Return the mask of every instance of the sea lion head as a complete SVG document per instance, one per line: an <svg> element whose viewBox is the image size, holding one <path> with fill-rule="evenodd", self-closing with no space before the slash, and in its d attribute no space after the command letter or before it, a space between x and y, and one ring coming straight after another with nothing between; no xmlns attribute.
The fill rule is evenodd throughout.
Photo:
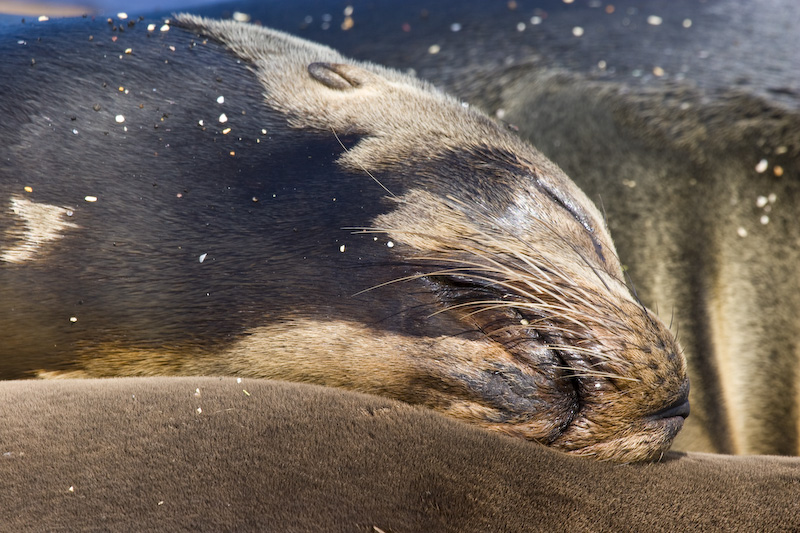
<svg viewBox="0 0 800 533"><path fill-rule="evenodd" d="M484 409L475 409L472 399L446 407L449 413L492 429L544 443L574 453L623 462L658 458L670 445L689 413L687 368L680 346L667 327L630 292L605 225L592 205L558 170L540 160L524 159L522 148L515 148L513 156L502 151L471 150L455 154L456 159L482 171L480 180L490 180L494 194L472 202L470 194L455 196L414 189L399 200L397 209L377 219L377 227L408 247L409 261L416 261L430 289L437 294L441 312L457 316L470 330L478 331L506 353L485 357L490 363L477 368L474 360L464 365L455 364L441 373L466 383L478 383ZM454 154L442 156L446 163Z"/></svg>
<svg viewBox="0 0 800 533"><path fill-rule="evenodd" d="M424 317L442 326L442 338L417 340L411 334L393 342L398 385L345 385L362 390L375 390L430 407L481 426L585 456L624 462L658 458L670 445L688 413L688 378L680 347L666 326L630 292L604 220L593 204L556 165L483 114L464 105L423 82L383 67L350 61L330 49L264 28L180 15L176 23L221 42L250 65L263 85L266 105L283 114L291 127L327 135L347 135L358 139L337 161L342 168L380 181L387 191L387 210L358 231L385 233L393 240L395 259L407 266L408 275L385 283L415 283ZM338 384L342 380L320 378L320 382Z"/></svg>

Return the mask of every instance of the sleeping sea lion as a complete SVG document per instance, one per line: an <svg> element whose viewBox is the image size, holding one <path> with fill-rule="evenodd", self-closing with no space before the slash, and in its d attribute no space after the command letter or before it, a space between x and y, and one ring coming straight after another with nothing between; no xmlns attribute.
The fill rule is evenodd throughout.
<svg viewBox="0 0 800 533"><path fill-rule="evenodd" d="M800 226L796 222L800 202L800 67L798 63L800 3L790 0L773 0L767 9L761 2L673 0L616 0L612 2L485 2L478 0L435 4L422 0L349 0L350 24L336 1L236 2L236 9L263 23L333 47L350 56L408 70L509 124L566 172L589 198L600 204L623 264L641 300L667 317L683 346L692 387L692 415L675 441L674 449L741 454L800 454L800 245ZM205 14L230 17L230 4L203 8Z"/></svg>
<svg viewBox="0 0 800 533"><path fill-rule="evenodd" d="M682 351L668 328L629 291L601 213L556 165L488 117L416 79L379 66L351 61L326 47L261 27L180 15L170 24L73 21L14 28L2 38L0 157L0 299L0 378L186 375L235 375L309 382L376 394L428 407L458 419L582 455L623 462L658 458L670 445L688 413L688 381Z"/></svg>

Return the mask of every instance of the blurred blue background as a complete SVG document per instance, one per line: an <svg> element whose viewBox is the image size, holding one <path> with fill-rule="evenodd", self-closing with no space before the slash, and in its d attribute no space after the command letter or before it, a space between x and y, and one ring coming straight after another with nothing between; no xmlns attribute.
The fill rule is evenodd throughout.
<svg viewBox="0 0 800 533"><path fill-rule="evenodd" d="M57 0L0 0L0 13L7 14L34 16L35 15L66 16L77 15L81 13L87 13L101 15L109 15L124 12L135 15L157 11L166 11L189 8L214 3L219 3L221 0Z"/></svg>

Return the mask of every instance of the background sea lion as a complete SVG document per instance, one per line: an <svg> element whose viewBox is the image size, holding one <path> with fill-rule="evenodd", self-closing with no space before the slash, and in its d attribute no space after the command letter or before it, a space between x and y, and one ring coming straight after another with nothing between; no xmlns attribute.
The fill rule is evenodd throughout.
<svg viewBox="0 0 800 533"><path fill-rule="evenodd" d="M335 2L258 3L237 2L200 10L214 17L241 11L256 21L331 45L354 57L410 70L509 123L560 166L602 208L627 271L642 302L672 319L688 360L693 412L675 444L677 448L732 453L800 454L800 334L796 318L800 313L798 265L797 193L800 153L800 67L798 63L800 7L790 0L775 0L743 3L731 0L709 2L650 0L602 2L464 2L435 5L422 1L392 1L349 2L351 22Z"/></svg>
<svg viewBox="0 0 800 533"><path fill-rule="evenodd" d="M584 455L621 462L657 458L668 448L688 413L685 362L668 328L629 293L601 214L554 164L494 122L417 80L374 65L353 63L330 49L257 26L180 16L173 25L78 21L22 28L3 44L3 111L0 194L9 204L0 218L0 288L6 306L0 314L0 375L5 378L146 375L241 375L305 381L369 392L431 407L461 420Z"/></svg>

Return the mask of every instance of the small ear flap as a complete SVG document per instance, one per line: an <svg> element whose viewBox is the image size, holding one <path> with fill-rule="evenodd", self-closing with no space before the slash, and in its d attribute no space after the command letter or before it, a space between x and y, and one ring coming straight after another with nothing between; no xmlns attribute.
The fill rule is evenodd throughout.
<svg viewBox="0 0 800 533"><path fill-rule="evenodd" d="M307 69L312 78L313 78L329 88L339 90L346 90L360 87L364 84L377 77L375 74L356 66L345 64L316 62L310 64Z"/></svg>

